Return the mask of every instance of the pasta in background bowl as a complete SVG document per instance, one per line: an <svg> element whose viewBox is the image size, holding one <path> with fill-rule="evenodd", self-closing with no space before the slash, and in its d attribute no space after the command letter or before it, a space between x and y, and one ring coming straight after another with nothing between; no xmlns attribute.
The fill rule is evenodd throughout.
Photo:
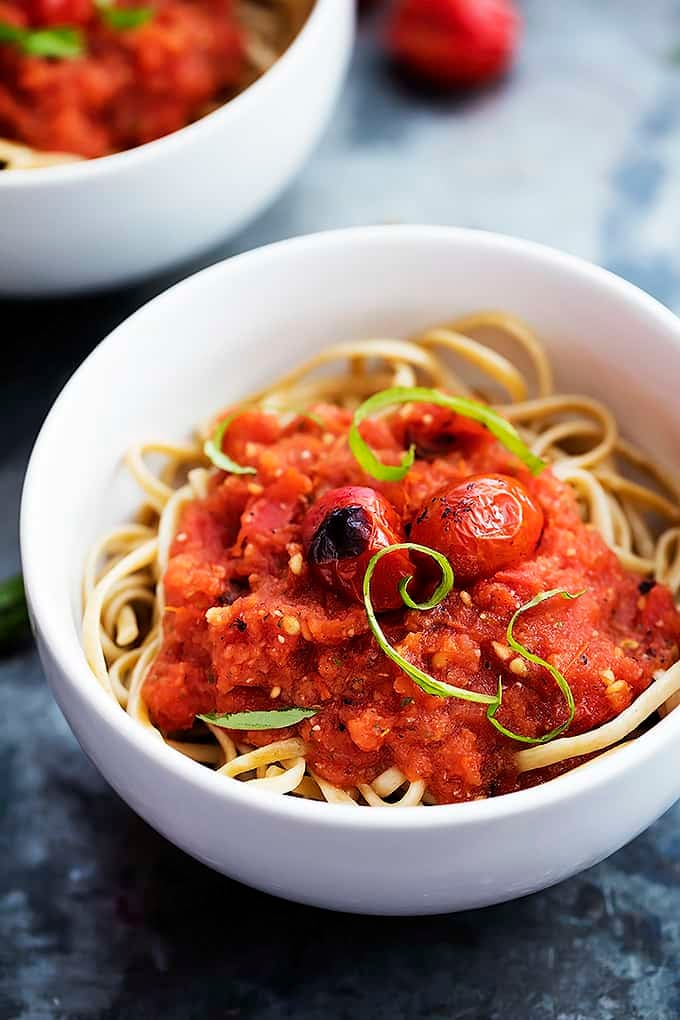
<svg viewBox="0 0 680 1020"><path fill-rule="evenodd" d="M619 418L624 436L652 452L664 471L676 472L680 425L672 404L672 366L679 350L676 318L641 292L599 269L535 245L487 234L440 228L393 227L340 232L286 242L229 261L180 284L136 314L96 350L67 387L44 426L29 468L22 511L22 550L27 586L43 662L58 700L85 750L120 794L155 827L203 861L245 882L304 902L365 912L432 913L493 902L541 888L599 860L649 824L678 796L678 713L671 711L633 741L544 785L482 800L420 808L396 807L387 777L361 796L379 810L357 810L357 801L322 803L287 797L223 776L184 756L124 711L93 676L82 652L80 576L88 546L108 528L130 518L139 499L119 460L124 449L157 436L184 443L193 425L266 385L297 363L334 344L365 337L412 337L436 322L450 322L479 307L508 307L528 321L545 343L560 390L599 399ZM626 535L618 511L611 511L617 545L629 546L628 557L644 558L645 538ZM103 382L111 393L125 393L125 415L118 400L100 407ZM664 498L672 529L676 507L669 492ZM96 438L82 426L96 412ZM285 756L269 777L286 773ZM667 566L672 571L673 550L669 544ZM273 324L270 308L280 309Z"/></svg>
<svg viewBox="0 0 680 1020"><path fill-rule="evenodd" d="M312 0L196 0L190 7L179 0L153 0L145 7L92 0L58 0L58 4L37 2L30 9L15 0L7 0L0 12L0 132L13 141L0 138L0 170L41 168L69 161L106 156L163 137L212 112L249 86L276 63L302 28L313 6Z"/></svg>
<svg viewBox="0 0 680 1020"><path fill-rule="evenodd" d="M136 103L145 103L141 88L117 99L109 112L67 110L69 131L41 130L38 110L17 118L26 127L10 140L0 140L0 243L9 254L0 267L0 293L10 296L83 291L117 285L166 269L227 238L263 209L282 190L307 157L330 116L348 64L353 37L354 5L342 0L272 0L270 11L260 0L240 0L243 38L232 80L215 83L214 98L195 101L196 81L189 80L184 105L174 95L172 74L165 84L165 108L156 95L157 81L150 83L146 126L135 127ZM84 74L97 59L84 57L61 69L58 61L47 61L46 74ZM84 102L81 83L66 81L58 95L74 92ZM86 159L61 151L72 137L77 143L76 153L102 158ZM21 59L3 37L1 58ZM51 116L54 86L47 82L46 116ZM138 28L141 47L144 32L155 30L153 21ZM283 27L273 18L276 10L288 14ZM221 65L219 55L209 54L216 75ZM180 3L182 17L198 16ZM199 68L193 70L200 83L206 77ZM119 41L113 31L111 46L128 45ZM123 50L123 68L130 56Z"/></svg>

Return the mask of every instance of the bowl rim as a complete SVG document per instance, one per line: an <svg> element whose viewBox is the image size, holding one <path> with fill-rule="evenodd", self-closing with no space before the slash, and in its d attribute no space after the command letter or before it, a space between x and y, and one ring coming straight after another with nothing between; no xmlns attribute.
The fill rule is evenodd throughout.
<svg viewBox="0 0 680 1020"><path fill-rule="evenodd" d="M647 731L611 755L600 756L583 767L531 788L477 801L430 806L426 811L353 811L353 807L282 796L265 790L249 791L247 784L228 780L169 747L157 735L130 717L93 677L77 637L62 634L40 584L41 564L35 554L31 535L42 527L40 488L41 462L48 459L52 433L59 430L62 411L76 398L81 383L95 367L102 352L114 346L131 321L183 293L189 298L194 287L218 280L235 265L252 264L306 251L321 257L328 247L365 245L389 238L392 244L447 242L503 251L510 258L527 256L588 283L596 290L607 290L624 302L637 305L651 320L655 320L680 348L680 318L640 288L605 269L582 258L536 242L492 232L467 228L424 225L381 225L324 231L280 241L228 258L187 277L152 299L123 321L97 345L64 385L43 423L32 451L24 481L20 513L20 546L26 591L34 627L76 698L152 764L168 770L175 779L228 805L231 801L259 813L303 823L405 832L489 823L516 815L532 815L559 803L564 805L625 775L680 738L680 711L670 713Z"/></svg>
<svg viewBox="0 0 680 1020"><path fill-rule="evenodd" d="M10 188L39 188L77 183L84 178L92 180L102 178L119 170L129 169L136 163L144 163L156 157L171 156L177 148L202 134L228 127L229 120L248 110L248 106L276 91L281 76L292 62L308 48L312 46L321 20L331 8L335 0L313 0L313 5L306 20L292 42L271 67L242 91L199 119L168 134L125 150L105 156L32 169L19 169L0 174L0 190Z"/></svg>

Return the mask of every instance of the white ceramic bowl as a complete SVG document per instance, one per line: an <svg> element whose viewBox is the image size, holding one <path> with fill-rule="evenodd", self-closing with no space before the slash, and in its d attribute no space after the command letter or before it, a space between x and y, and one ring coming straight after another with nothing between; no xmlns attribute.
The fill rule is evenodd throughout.
<svg viewBox="0 0 680 1020"><path fill-rule="evenodd" d="M197 122L166 137L125 152L100 159L40 169L1 172L0 176L0 295L44 295L114 286L170 267L227 238L274 199L303 164L329 118L349 61L353 37L355 4L349 0L317 0L307 22L288 50L263 77L227 104Z"/></svg>
<svg viewBox="0 0 680 1020"><path fill-rule="evenodd" d="M225 779L169 749L131 719L101 689L86 665L79 637L79 584L85 550L100 532L132 511L139 497L121 467L121 454L134 439L185 437L193 424L327 343L371 335L402 334L482 306L504 306L529 319L548 343L561 385L606 398L628 431L663 458L680 451L677 369L680 358L680 323L669 311L632 286L598 268L541 246L486 233L434 227L379 227L328 233L285 242L235 257L182 282L137 312L95 350L67 385L47 419L33 453L24 489L21 528L23 566L41 657L55 696L81 745L115 790L160 833L213 868L271 893L320 906L369 913L433 913L494 903L548 886L602 859L648 826L680 796L680 710L672 713L639 739L610 756L538 788L479 802L417 809L360 809L280 798Z"/></svg>

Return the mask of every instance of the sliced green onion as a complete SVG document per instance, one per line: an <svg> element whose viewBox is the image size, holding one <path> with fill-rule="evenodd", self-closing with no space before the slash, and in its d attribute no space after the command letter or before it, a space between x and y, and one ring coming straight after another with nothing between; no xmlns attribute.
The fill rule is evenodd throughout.
<svg viewBox="0 0 680 1020"><path fill-rule="evenodd" d="M0 22L0 44L5 43L13 46L25 54L38 57L60 59L72 59L81 55L84 51L84 41L83 36L79 29L66 26L40 29L31 29L19 27L5 22Z"/></svg>
<svg viewBox="0 0 680 1020"><path fill-rule="evenodd" d="M240 465L222 451L222 444L225 433L235 419L244 413L249 408L241 408L224 418L216 427L214 433L204 442L204 453L213 464L222 470L235 474L256 474L256 469L251 466Z"/></svg>
<svg viewBox="0 0 680 1020"><path fill-rule="evenodd" d="M385 556L395 551L404 550L419 552L435 560L441 571L441 580L430 599L422 603L415 602L409 595L407 589L412 575L400 581L398 588L405 605L412 609L423 610L432 609L441 602L452 589L454 581L453 570L447 558L435 550L416 543L398 543L379 550L370 560L363 579L363 597L369 625L378 644L384 653L425 692L435 696L448 698L453 697L494 707L498 704L498 695L492 696L467 690L438 680L409 662L390 644L378 622L370 595L370 584L377 563Z"/></svg>
<svg viewBox="0 0 680 1020"><path fill-rule="evenodd" d="M198 719L216 726L233 730L269 730L280 729L295 725L301 721L315 716L320 710L292 707L287 709L267 711L251 711L222 714L211 713L197 715Z"/></svg>
<svg viewBox="0 0 680 1020"><path fill-rule="evenodd" d="M546 669L553 678L563 695L568 709L568 717L566 721L540 737L535 738L516 733L506 728L494 718L502 702L502 687L499 691L500 697L497 705L490 707L487 713L487 718L497 730L507 737L528 744L543 744L557 737L569 727L575 715L575 705L572 691L563 674L553 665L531 652L514 637L513 628L520 615L547 600L556 597L573 600L583 595L584 591L572 594L563 589L553 589L539 594L518 608L511 618L506 631L506 638L510 647L525 659Z"/></svg>
<svg viewBox="0 0 680 1020"><path fill-rule="evenodd" d="M119 8L114 5L114 0L96 0L96 6L103 21L112 29L122 31L137 28L149 21L154 15L153 9L149 7L129 8Z"/></svg>
<svg viewBox="0 0 680 1020"><path fill-rule="evenodd" d="M348 438L350 449L364 471L381 481L398 481L406 475L415 458L415 445L411 446L403 455L399 465L386 465L379 460L362 437L359 430L360 423L372 414L394 405L408 403L430 403L447 408L462 416L476 421L486 426L491 433L504 447L520 459L535 476L545 467L544 461L531 452L512 425L488 407L476 401L461 397L448 396L434 389L422 387L394 387L376 393L360 405L355 412Z"/></svg>

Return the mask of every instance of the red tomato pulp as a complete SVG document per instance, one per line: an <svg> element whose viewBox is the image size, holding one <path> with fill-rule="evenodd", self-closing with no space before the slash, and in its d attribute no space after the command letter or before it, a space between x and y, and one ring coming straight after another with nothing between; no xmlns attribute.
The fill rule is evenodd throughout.
<svg viewBox="0 0 680 1020"><path fill-rule="evenodd" d="M418 457L403 481L381 484L364 473L347 447L348 412L318 405L324 430L303 416L284 426L272 415L250 411L233 420L223 446L233 459L257 467L257 475L216 475L207 497L185 506L165 574L166 607L162 648L146 679L144 693L153 720L167 734L189 729L198 713L315 705L319 714L291 729L243 734L250 744L263 744L297 733L307 741L310 767L329 781L347 789L395 765L411 780L423 779L438 802L476 800L546 778L546 773L519 778L512 762L519 745L490 726L484 705L426 695L384 654L371 635L363 605L320 583L304 556L303 525L311 507L329 491L346 486L369 487L387 501L406 535L430 500L479 475L502 475L525 493L533 515L529 540L510 562L486 563L483 571L460 580L441 604L431 611L398 610L381 614L381 624L392 645L412 663L447 683L493 696L502 677L504 696L498 719L512 731L538 737L566 719L565 701L547 670L520 657L506 643L506 627L515 610L538 593L555 588L585 593L573 603L554 598L521 615L514 628L517 639L565 674L577 704L570 735L596 727L621 712L649 685L655 671L677 661L680 621L669 591L626 572L595 530L581 522L573 492L547 469L535 478L483 428L450 416L444 452ZM362 425L362 434L384 462L396 463L424 409L419 405Z"/></svg>

